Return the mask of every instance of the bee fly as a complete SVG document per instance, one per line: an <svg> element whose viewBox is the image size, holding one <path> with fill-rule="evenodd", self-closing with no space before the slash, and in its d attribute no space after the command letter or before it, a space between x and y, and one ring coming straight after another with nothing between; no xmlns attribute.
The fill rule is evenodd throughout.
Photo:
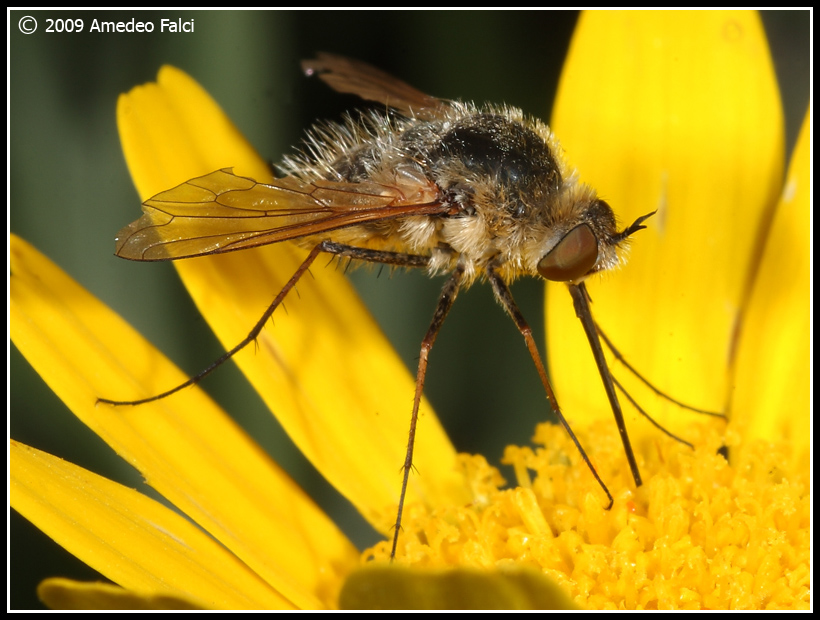
<svg viewBox="0 0 820 620"><path fill-rule="evenodd" d="M113 405L136 405L166 397L197 382L254 340L269 318L320 253L366 262L426 269L430 275L449 274L421 348L391 555L395 556L413 454L418 412L431 348L459 291L479 279L488 279L496 297L521 332L552 407L612 506L613 499L560 410L530 328L511 295L509 284L521 275L567 283L603 380L636 486L641 486L641 478L591 312L584 279L624 262L618 251L652 214L645 215L619 232L611 207L590 187L579 182L577 172L565 162L560 147L547 126L512 107L447 101L431 97L371 66L334 55L323 54L301 65L308 75L316 74L336 91L355 94L387 108L347 118L344 123L316 125L309 134L304 153L284 159L282 178L266 184L233 174L231 169L219 170L159 194L143 203L143 216L117 234L116 255L136 261L172 260L229 252L292 239L311 251L244 340L195 377L161 394L137 401L99 400Z"/></svg>

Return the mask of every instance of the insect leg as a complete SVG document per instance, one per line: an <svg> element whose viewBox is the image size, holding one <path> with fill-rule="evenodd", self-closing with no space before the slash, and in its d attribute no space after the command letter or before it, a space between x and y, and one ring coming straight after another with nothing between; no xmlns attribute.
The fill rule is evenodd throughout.
<svg viewBox="0 0 820 620"><path fill-rule="evenodd" d="M491 266L486 270L496 297L511 317L525 340L526 345L537 370L548 399L558 419L567 432L597 481L609 499L607 509L611 508L614 501L611 494L595 469L580 442L575 435L563 414L559 406L534 339L530 328L516 304L506 283L495 267ZM636 481L638 486L641 484L639 477Z"/></svg>
<svg viewBox="0 0 820 620"><path fill-rule="evenodd" d="M460 287L464 272L464 266L458 265L449 279L444 285L431 323L421 345L417 374L413 408L411 418L406 455L403 467L403 477L390 557L395 558L404 504L412 463L415 437L419 407L426 375L429 353L444 321L455 300Z"/></svg>
<svg viewBox="0 0 820 620"><path fill-rule="evenodd" d="M402 469L403 473L402 482L391 551L391 560L395 557L409 478L412 467L416 429L418 420L418 413L426 375L429 354L445 319L456 298L464 273L464 266L458 265L442 290L434 316L421 345L416 381L416 385L405 459ZM427 267L430 257L416 255L367 249L326 241L319 245L325 252L364 261L408 267Z"/></svg>
<svg viewBox="0 0 820 620"><path fill-rule="evenodd" d="M280 291L257 323L242 341L215 361L202 371L183 383L158 395L133 401L120 401L103 398L98 398L96 402L119 406L127 405L134 406L163 399L187 387L197 383L256 339L270 317L286 296L293 288L317 257L323 250L322 244L317 244L289 280Z"/></svg>
<svg viewBox="0 0 820 620"><path fill-rule="evenodd" d="M646 418L649 422L659 430L671 438L683 444L692 449L694 449L693 444L676 435L664 427L648 414L638 402L632 397L615 377L615 376L609 373L613 383L640 414Z"/></svg>
<svg viewBox="0 0 820 620"><path fill-rule="evenodd" d="M600 337L616 359L620 363L639 380L647 386L652 391L659 396L680 407L696 413L715 417L726 418L724 413L710 411L698 408L688 405L657 388L636 369L630 364L607 336L596 321L595 328ZM629 399L629 396L616 381L616 385ZM644 413L646 417L662 430L666 431Z"/></svg>
<svg viewBox="0 0 820 620"><path fill-rule="evenodd" d="M572 297L576 314L582 324L591 348L611 406L636 486L641 486L642 482L635 456L628 436L622 411L615 390L612 379L591 314L586 287L583 282L577 285L569 284L569 290Z"/></svg>
<svg viewBox="0 0 820 620"><path fill-rule="evenodd" d="M329 241L325 241L319 244L321 251L342 257L376 263L407 267L426 267L429 263L430 258L426 256L386 251L382 251L346 245Z"/></svg>

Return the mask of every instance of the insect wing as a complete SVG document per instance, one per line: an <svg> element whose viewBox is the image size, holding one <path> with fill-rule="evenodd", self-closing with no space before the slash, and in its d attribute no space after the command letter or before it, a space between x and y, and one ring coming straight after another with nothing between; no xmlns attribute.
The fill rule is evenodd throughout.
<svg viewBox="0 0 820 620"><path fill-rule="evenodd" d="M238 250L312 235L374 221L413 215L433 214L443 212L434 185L409 187L384 186L373 183L345 183L329 181L306 182L292 177L281 178L265 184L235 174L228 168L189 181L155 196L143 204L143 216L119 232L116 241L116 255L127 259L143 261L170 260Z"/></svg>
<svg viewBox="0 0 820 620"><path fill-rule="evenodd" d="M426 120L436 118L441 109L446 105L442 100L429 96L400 80L363 62L321 52L316 59L302 61L302 69L309 75L315 74L337 92L354 94L366 100L373 101L386 105L410 116Z"/></svg>

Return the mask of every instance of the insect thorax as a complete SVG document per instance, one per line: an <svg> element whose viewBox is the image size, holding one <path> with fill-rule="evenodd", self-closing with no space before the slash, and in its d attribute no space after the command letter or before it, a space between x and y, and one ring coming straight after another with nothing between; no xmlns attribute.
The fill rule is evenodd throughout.
<svg viewBox="0 0 820 620"><path fill-rule="evenodd" d="M531 263L523 254L561 219L567 215L555 206L569 187L577 185L574 173L565 163L560 147L544 123L524 117L520 110L503 106L478 107L471 103L451 102L433 119L409 118L398 114L373 111L347 117L343 124L321 124L311 129L302 154L284 160L283 171L309 181L318 179L395 186L398 176L435 186L436 200L443 205L441 214L384 221L351 230L334 232L334 240L344 243L360 238L364 231L368 247L435 256L432 271L447 271L458 258L473 264L467 271L480 272L485 262L500 256L500 263L510 263L514 275L534 272Z"/></svg>

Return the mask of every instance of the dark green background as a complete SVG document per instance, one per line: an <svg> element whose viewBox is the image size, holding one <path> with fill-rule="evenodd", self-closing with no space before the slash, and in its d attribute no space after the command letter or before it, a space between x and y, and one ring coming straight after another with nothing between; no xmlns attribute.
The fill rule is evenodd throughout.
<svg viewBox="0 0 820 620"><path fill-rule="evenodd" d="M121 154L114 117L117 94L155 78L158 67L168 62L187 71L212 94L264 157L276 163L316 118L335 118L358 102L301 75L297 61L322 50L367 60L435 96L510 103L547 120L560 70L577 16L570 12L266 12L16 12L10 12L10 226L128 320L188 372L196 372L222 352L169 265L128 263L113 256L114 233L139 215L139 202ZM483 453L496 464L506 443L528 443L535 424L547 417L547 402L518 332L493 300L488 286L477 286L461 294L432 353L426 392L459 450ZM72 416L12 347L8 423L12 437L151 494L139 475ZM230 363L203 385L336 518L360 547L379 539L344 500L328 487L286 438L240 373ZM363 268L351 276L407 365L415 370L419 344L431 317L442 280L430 280L418 273L381 273ZM10 606L15 609L42 608L33 593L37 583L47 575L96 580L100 576L57 546L16 513L10 514ZM782 12L764 16L784 94L791 145L809 101L809 12ZM194 34L96 34L87 32L93 18L104 20L196 19ZM520 281L512 289L542 344L542 285L536 281ZM84 18L86 29L82 34L46 34L46 18ZM36 16L40 28L32 35L22 35L16 26L23 15Z"/></svg>

